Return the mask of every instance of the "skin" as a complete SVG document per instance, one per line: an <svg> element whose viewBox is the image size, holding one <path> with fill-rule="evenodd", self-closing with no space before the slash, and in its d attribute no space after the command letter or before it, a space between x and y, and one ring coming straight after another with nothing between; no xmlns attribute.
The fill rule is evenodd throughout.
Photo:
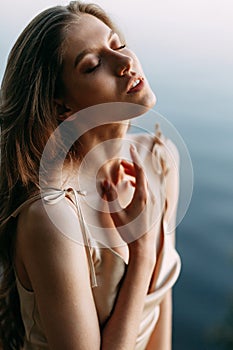
<svg viewBox="0 0 233 350"><path fill-rule="evenodd" d="M126 224L138 214L138 208L144 209L147 202L149 209L143 211L146 234L139 239L125 245L120 254L129 256L128 267L112 314L102 331L100 330L89 279L88 263L84 246L67 239L49 219L41 200L37 201L23 210L19 217L17 230L15 264L18 276L25 288L34 291L50 350L111 350L130 350L134 348L143 308L143 300L148 292L153 274L156 267L155 231L147 226L147 219L150 207L154 205L153 196L148 191L146 178L136 150L131 149L132 169L135 191L130 203L111 218L116 228L122 224ZM128 102L140 104L150 109L155 103L155 97L145 77L138 59L132 51L123 45L116 34L111 34L110 28L94 17L84 14L67 34L63 75L64 91L63 96L53 102L59 105L61 111L60 118L65 119L74 113L89 106L105 102ZM126 131L125 125L118 124L118 127L111 125L96 128L94 135L92 131L86 133L82 140L84 154L98 143L116 136L123 137ZM70 201L65 198L55 205L57 216L65 218L65 229L67 233L81 231L76 213ZM101 168L101 176L107 180L102 183L103 196L108 202L117 196L115 185L116 180L113 176L119 168L119 162L110 162ZM154 331L148 349L170 350L169 332L170 322L163 322L164 317L160 316L159 324ZM130 81L139 76L143 78L144 88L130 95L126 92ZM74 63L77 56L86 49L92 49L75 68ZM157 346L157 330L164 333L168 341ZM160 315L165 315L162 310L167 310L165 320L171 319L171 307L164 302ZM70 169L68 164L64 172L66 180ZM75 179L68 179L70 183L74 182L75 188Z"/></svg>
<svg viewBox="0 0 233 350"><path fill-rule="evenodd" d="M62 98L56 101L67 110L65 117L70 115L77 111L93 105L108 102L125 102L136 103L151 108L154 106L156 99L146 79L139 61L134 53L122 43L116 33L112 33L111 29L98 19L90 15L86 14L82 15L77 25L73 25L68 33L69 37L65 54L63 74L64 94ZM139 93L133 94L127 94L127 88L131 78L143 77L144 87ZM92 51L85 55L78 65L74 66L76 57L86 49Z"/></svg>

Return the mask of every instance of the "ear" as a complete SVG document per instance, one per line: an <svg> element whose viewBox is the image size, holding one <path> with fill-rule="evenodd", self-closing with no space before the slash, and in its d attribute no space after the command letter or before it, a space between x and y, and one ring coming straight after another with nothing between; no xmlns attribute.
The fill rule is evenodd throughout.
<svg viewBox="0 0 233 350"><path fill-rule="evenodd" d="M60 99L54 99L54 102L58 112L58 119L62 121L63 121L73 114L74 113L73 110Z"/></svg>

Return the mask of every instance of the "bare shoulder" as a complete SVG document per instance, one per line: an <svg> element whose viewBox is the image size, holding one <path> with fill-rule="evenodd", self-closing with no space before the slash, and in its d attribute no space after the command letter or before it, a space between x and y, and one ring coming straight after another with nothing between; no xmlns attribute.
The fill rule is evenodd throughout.
<svg viewBox="0 0 233 350"><path fill-rule="evenodd" d="M45 205L42 200L38 200L26 207L19 216L18 221L16 240L16 262L19 261L23 267L23 269L28 277L33 290L37 289L37 285L41 286L41 283L45 283L50 286L54 280L52 277L56 275L62 276L66 274L72 273L72 268L74 261L80 266L85 270L88 277L88 269L85 250L78 218L74 210L69 204L67 199L64 198L57 203L52 205Z"/></svg>
<svg viewBox="0 0 233 350"><path fill-rule="evenodd" d="M21 259L32 289L34 293L40 316L50 349L83 349L87 341L89 348L98 348L100 337L98 319L91 289L89 267L84 244L80 241L81 233L78 216L65 197L56 204L45 205L42 200L38 200L25 209L19 216L16 247L20 253ZM88 340L83 336L87 331L87 323L90 330L90 336ZM98 344L96 347L92 344Z"/></svg>
<svg viewBox="0 0 233 350"><path fill-rule="evenodd" d="M18 232L21 236L22 239L31 240L38 243L41 240L59 240L65 237L75 240L83 244L79 221L75 209L69 200L65 198L63 198L55 204L47 204L41 199L34 202L24 209L19 216L18 223Z"/></svg>

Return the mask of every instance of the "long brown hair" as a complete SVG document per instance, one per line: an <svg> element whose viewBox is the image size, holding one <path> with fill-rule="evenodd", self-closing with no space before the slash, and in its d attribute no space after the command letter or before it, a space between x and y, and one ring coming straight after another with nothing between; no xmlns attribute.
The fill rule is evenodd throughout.
<svg viewBox="0 0 233 350"><path fill-rule="evenodd" d="M72 23L76 23L81 13L88 13L98 18L114 30L117 30L106 14L98 5L81 3L73 0L68 6L57 6L44 11L33 19L21 34L10 52L1 88L0 113L1 135L0 191L0 317L0 342L4 350L15 350L23 346L24 338L24 328L20 313L19 298L15 281L15 274L13 266L14 252L14 245L17 219L6 220L19 205L39 190L39 169L41 157L47 141L59 124L58 111L54 99L63 93L62 77L63 57L66 45L67 35L67 30Z"/></svg>

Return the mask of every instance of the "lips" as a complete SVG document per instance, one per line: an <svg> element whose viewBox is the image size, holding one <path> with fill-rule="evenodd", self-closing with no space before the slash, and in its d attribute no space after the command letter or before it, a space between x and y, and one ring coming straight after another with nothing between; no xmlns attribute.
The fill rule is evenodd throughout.
<svg viewBox="0 0 233 350"><path fill-rule="evenodd" d="M143 88L144 83L143 80L145 80L141 77L136 77L138 78L133 78L132 80L132 77L127 87L127 94L139 91Z"/></svg>

